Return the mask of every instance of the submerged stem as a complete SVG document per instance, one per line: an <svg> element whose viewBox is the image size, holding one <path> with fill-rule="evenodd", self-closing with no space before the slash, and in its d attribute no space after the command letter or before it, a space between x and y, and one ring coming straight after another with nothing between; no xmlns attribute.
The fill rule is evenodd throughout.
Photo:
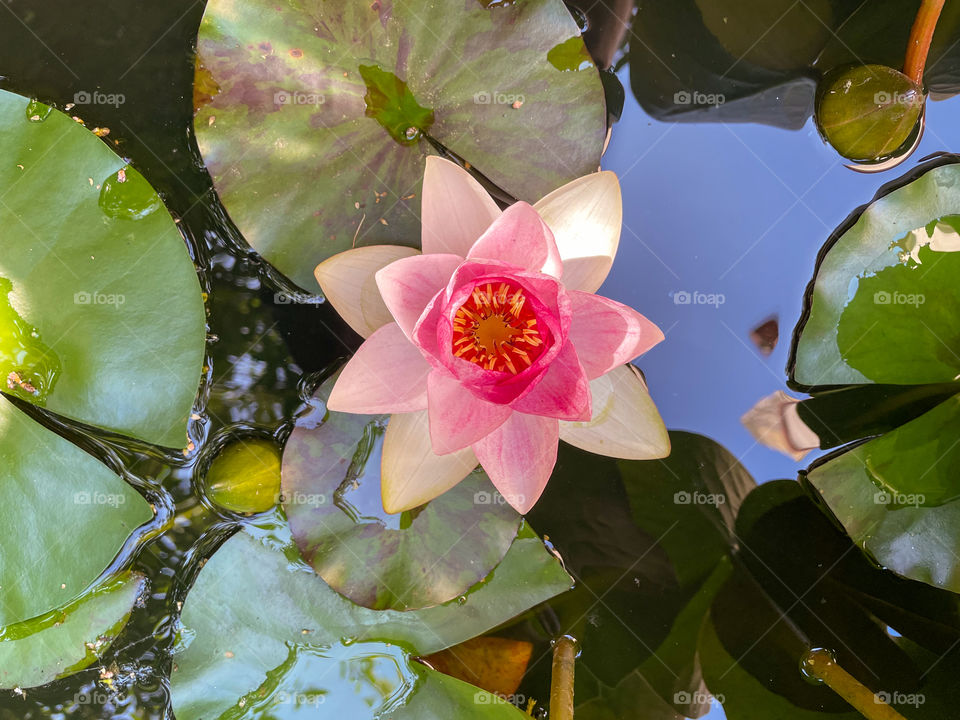
<svg viewBox="0 0 960 720"><path fill-rule="evenodd" d="M933 35L945 0L922 0L910 33L904 64L904 74L911 78L917 85L922 87L924 70Z"/></svg>
<svg viewBox="0 0 960 720"><path fill-rule="evenodd" d="M555 642L553 649L551 692L549 708L551 720L573 720L575 714L573 709L575 662L578 651L576 641L568 635L560 636Z"/></svg>
<svg viewBox="0 0 960 720"><path fill-rule="evenodd" d="M807 674L823 682L859 712L868 720L907 720L901 714L861 683L835 662L830 652L818 649L812 651L805 656L803 668Z"/></svg>

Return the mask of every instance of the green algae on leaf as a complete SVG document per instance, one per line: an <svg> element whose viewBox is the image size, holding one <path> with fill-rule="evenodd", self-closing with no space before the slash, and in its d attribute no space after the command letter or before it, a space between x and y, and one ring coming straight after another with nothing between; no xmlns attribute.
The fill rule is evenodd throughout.
<svg viewBox="0 0 960 720"><path fill-rule="evenodd" d="M398 143L409 144L416 142L422 134L428 132L434 121L434 112L419 105L405 82L391 72L386 71L375 65L359 65L359 72L366 85L367 90L364 100L366 104L366 115L377 120Z"/></svg>
<svg viewBox="0 0 960 720"><path fill-rule="evenodd" d="M560 71L574 71L583 70L595 66L582 40L578 37L574 36L555 46L548 51L547 56L548 61Z"/></svg>
<svg viewBox="0 0 960 720"><path fill-rule="evenodd" d="M436 3L429 0L371 3L367 0L297 0L281 5L265 0L209 0L201 23L197 46L197 111L194 121L198 145L224 207L251 246L281 272L303 288L317 291L313 268L332 255L355 246L386 244L419 246L420 190L426 157L442 147L462 158L510 196L533 203L563 184L598 169L606 128L603 88L595 67L567 73L547 59L552 49L562 46L564 57L586 57L576 21L560 0L525 0L519 3Z"/></svg>
<svg viewBox="0 0 960 720"><path fill-rule="evenodd" d="M61 363L55 352L43 342L37 329L20 316L14 308L9 296L13 289L12 283L0 275L0 379L5 379L5 388L0 388L13 395L43 406L61 371Z"/></svg>

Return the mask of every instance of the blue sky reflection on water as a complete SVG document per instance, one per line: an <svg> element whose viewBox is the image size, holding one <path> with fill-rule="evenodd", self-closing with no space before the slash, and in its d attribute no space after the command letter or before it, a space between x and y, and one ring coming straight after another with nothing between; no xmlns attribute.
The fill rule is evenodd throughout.
<svg viewBox="0 0 960 720"><path fill-rule="evenodd" d="M801 313L803 293L813 273L815 257L832 230L859 206L869 201L880 186L904 174L930 153L960 150L960 100L928 102L926 132L916 153L897 168L868 176L845 168L842 159L821 140L811 119L801 131L791 131L754 124L664 123L647 116L628 90L622 121L616 125L602 166L619 174L624 194L624 228L617 260L601 293L633 306L660 325L667 339L639 360L668 428L695 431L717 440L738 457L758 481L795 476L815 455L799 463L755 443L738 420L757 400L785 386L790 334ZM780 341L771 356L764 358L749 340L750 331L772 314L780 317ZM702 293L701 304L674 302L680 292ZM629 87L627 71L620 78Z"/></svg>

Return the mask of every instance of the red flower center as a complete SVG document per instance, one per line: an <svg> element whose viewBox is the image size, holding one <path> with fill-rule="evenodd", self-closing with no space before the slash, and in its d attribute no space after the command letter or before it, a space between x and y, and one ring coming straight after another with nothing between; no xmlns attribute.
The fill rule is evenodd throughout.
<svg viewBox="0 0 960 720"><path fill-rule="evenodd" d="M544 349L544 341L541 335L536 316L521 287L509 282L502 281L475 287L471 295L457 311L453 321L452 347L454 355L479 365L485 369L517 374L531 365Z"/></svg>

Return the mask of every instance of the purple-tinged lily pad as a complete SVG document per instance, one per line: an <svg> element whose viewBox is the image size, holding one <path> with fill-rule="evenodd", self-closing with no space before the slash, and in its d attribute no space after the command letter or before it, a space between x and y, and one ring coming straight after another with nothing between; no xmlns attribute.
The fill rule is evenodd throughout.
<svg viewBox="0 0 960 720"><path fill-rule="evenodd" d="M198 143L223 204L250 244L278 269L303 287L318 291L312 272L317 263L354 245L395 244L418 246L420 190L425 158L441 146L458 155L511 195L532 202L559 186L598 167L605 131L603 91L596 68L586 56L576 23L560 0L526 0L522 3L489 5L473 0L439 3L422 0L293 0L282 5L264 0L209 0L199 32L195 126Z"/></svg>
<svg viewBox="0 0 960 720"><path fill-rule="evenodd" d="M321 386L313 400L316 410L293 431L284 451L281 482L283 503L294 538L304 558L331 587L359 605L375 609L413 610L440 604L461 596L472 586L484 579L504 557L518 534L521 518L504 500L481 471L474 472L454 488L419 508L394 515L384 512L380 496L380 464L382 439L389 417L327 412L324 403L333 385L333 377Z"/></svg>

